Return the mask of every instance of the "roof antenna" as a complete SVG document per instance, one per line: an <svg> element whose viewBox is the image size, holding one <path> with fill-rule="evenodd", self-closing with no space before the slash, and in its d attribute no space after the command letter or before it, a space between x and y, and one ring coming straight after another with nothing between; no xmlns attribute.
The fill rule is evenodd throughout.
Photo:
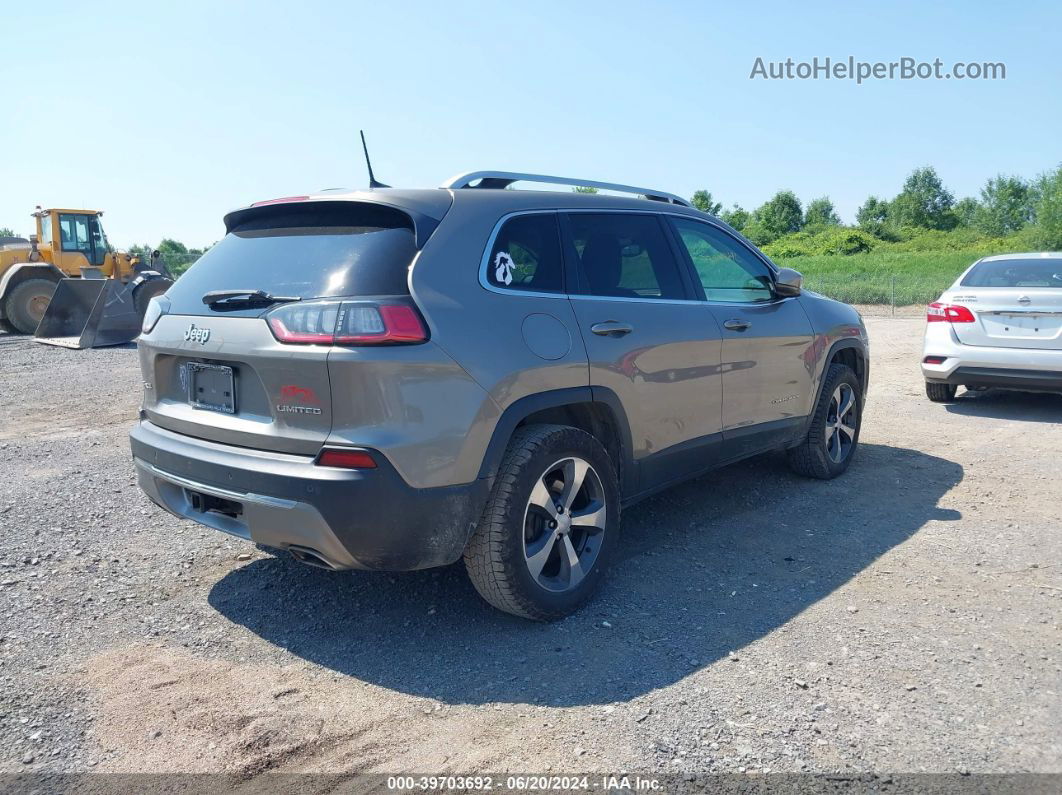
<svg viewBox="0 0 1062 795"><path fill-rule="evenodd" d="M361 139L365 156L369 177L369 185L370 189L379 188L387 188L391 186L385 184L377 181L374 176L366 144L363 130L360 130Z"/></svg>

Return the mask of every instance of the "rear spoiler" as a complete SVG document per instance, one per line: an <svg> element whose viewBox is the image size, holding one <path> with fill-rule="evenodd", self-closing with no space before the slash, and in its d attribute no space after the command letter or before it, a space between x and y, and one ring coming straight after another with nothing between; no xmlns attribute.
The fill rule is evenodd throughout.
<svg viewBox="0 0 1062 795"><path fill-rule="evenodd" d="M333 212L352 209L358 204L373 205L400 213L409 219L414 232L415 244L418 249L422 248L440 223L441 219L449 208L449 203L437 219L412 208L389 202L381 201L371 196L359 195L350 199L321 199L306 197L292 197L288 199L263 202L229 212L224 217L226 233L250 221L267 220L271 217L280 217L291 213L296 209L304 212L318 209L322 212ZM441 195L449 195L440 190Z"/></svg>

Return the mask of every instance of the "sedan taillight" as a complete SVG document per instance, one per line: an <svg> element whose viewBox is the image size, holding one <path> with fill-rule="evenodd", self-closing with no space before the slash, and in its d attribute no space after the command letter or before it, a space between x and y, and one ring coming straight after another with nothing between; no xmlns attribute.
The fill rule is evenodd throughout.
<svg viewBox="0 0 1062 795"><path fill-rule="evenodd" d="M927 322L970 323L974 323L976 320L973 314L967 307L959 305L949 305L938 302L934 302L928 305L926 318Z"/></svg>
<svg viewBox="0 0 1062 795"><path fill-rule="evenodd" d="M420 314L407 299L375 299L374 300L340 301L328 300L287 303L267 313L266 320L277 341L287 344L372 345L417 344L428 340L428 332Z"/></svg>

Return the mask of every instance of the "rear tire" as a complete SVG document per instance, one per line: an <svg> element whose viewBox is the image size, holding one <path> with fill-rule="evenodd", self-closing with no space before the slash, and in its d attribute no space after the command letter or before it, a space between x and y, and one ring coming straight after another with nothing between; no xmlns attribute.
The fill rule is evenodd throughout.
<svg viewBox="0 0 1062 795"><path fill-rule="evenodd" d="M5 303L4 312L5 316L18 332L25 334L34 334L45 312L57 285L55 281L48 279L36 278L23 281L12 289Z"/></svg>
<svg viewBox="0 0 1062 795"><path fill-rule="evenodd" d="M952 402L955 398L958 386L950 384L927 382L925 383L926 395L931 402L940 403Z"/></svg>
<svg viewBox="0 0 1062 795"><path fill-rule="evenodd" d="M133 293L134 306L140 318L144 317L149 303L153 297L163 294L173 282L167 279L151 279L143 282L136 286Z"/></svg>
<svg viewBox="0 0 1062 795"><path fill-rule="evenodd" d="M797 474L820 479L832 479L845 472L856 452L861 426L862 397L860 381L851 368L842 364L832 364L827 371L807 435L800 445L788 450L789 465Z"/></svg>
<svg viewBox="0 0 1062 795"><path fill-rule="evenodd" d="M619 527L619 490L615 466L601 444L591 435L571 427L555 425L530 425L518 430L508 446L483 515L466 548L463 560L471 581L482 597L496 608L532 620L553 620L572 613L591 597L604 575Z"/></svg>

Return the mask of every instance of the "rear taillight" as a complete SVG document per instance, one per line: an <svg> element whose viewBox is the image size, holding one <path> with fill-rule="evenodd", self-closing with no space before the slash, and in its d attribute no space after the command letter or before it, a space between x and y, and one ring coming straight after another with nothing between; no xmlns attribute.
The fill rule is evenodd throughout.
<svg viewBox="0 0 1062 795"><path fill-rule="evenodd" d="M315 463L320 466L353 469L367 469L376 468L376 462L368 451L337 448L326 448L321 451Z"/></svg>
<svg viewBox="0 0 1062 795"><path fill-rule="evenodd" d="M967 307L959 305L949 305L938 302L933 302L927 306L927 322L972 323L976 320L973 314Z"/></svg>
<svg viewBox="0 0 1062 795"><path fill-rule="evenodd" d="M163 295L158 295L151 298L146 308L142 322L142 333L150 333L153 329L161 317L169 311L170 305L170 300Z"/></svg>
<svg viewBox="0 0 1062 795"><path fill-rule="evenodd" d="M284 304L268 313L266 320L277 341L288 344L367 345L417 344L427 341L428 335L426 327L418 311L406 299L378 299L359 301L315 301Z"/></svg>
<svg viewBox="0 0 1062 795"><path fill-rule="evenodd" d="M947 357L939 356L929 355L924 357L923 361L925 364L938 365L943 364L946 360Z"/></svg>

